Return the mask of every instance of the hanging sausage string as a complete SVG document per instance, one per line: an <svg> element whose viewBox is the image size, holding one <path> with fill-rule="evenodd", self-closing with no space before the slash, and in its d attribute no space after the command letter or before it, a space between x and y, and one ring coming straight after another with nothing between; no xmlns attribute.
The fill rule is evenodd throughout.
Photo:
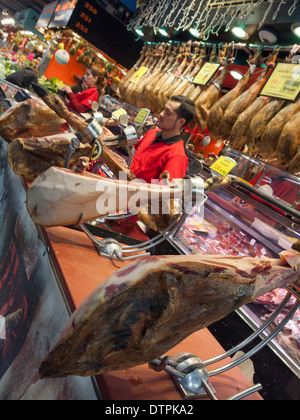
<svg viewBox="0 0 300 420"><path fill-rule="evenodd" d="M225 26L225 32L228 32L233 24L240 24L246 21L250 14L254 13L258 7L266 3L266 0L183 0L145 0L140 6L140 11L131 21L128 26L128 30L136 30L145 27L149 27L154 28L155 33L162 27L166 28L171 27L178 31L193 28L198 29L200 38L206 41L211 34L218 35L221 27ZM292 6L285 12L282 9L282 5L286 5L286 0L268 0L268 5L260 23L258 29L262 27L269 17L273 8L279 3L271 18L274 22L277 18L279 13L287 13L291 17L298 7L299 0L293 0Z"/></svg>

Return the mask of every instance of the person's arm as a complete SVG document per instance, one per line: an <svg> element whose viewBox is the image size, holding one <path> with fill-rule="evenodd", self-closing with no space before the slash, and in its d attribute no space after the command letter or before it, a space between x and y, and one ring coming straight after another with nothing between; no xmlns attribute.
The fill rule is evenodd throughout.
<svg viewBox="0 0 300 420"><path fill-rule="evenodd" d="M84 113L88 111L90 108L86 105L79 102L76 96L73 92L67 94L70 102L70 104L73 110L80 114L80 113Z"/></svg>

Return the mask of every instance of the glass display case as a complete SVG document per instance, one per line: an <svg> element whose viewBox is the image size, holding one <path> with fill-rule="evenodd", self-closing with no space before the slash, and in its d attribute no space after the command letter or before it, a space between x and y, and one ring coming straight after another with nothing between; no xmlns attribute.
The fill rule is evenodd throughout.
<svg viewBox="0 0 300 420"><path fill-rule="evenodd" d="M170 240L179 252L189 254L205 254L228 255L240 257L245 256L262 258L266 257L277 258L279 253L292 247L295 242L300 241L300 219L299 206L300 179L294 176L229 149L224 154L236 160L237 165L231 173L244 179L248 182L239 182L208 193L208 198L200 215L195 207L182 227ZM298 310L292 319L269 345L300 379L300 311ZM262 324L280 304L286 296L287 290L283 287L267 294L236 312L254 329L259 328ZM297 293L291 299L284 310L271 325L271 330L299 297ZM199 175L205 179L211 176L208 164Z"/></svg>

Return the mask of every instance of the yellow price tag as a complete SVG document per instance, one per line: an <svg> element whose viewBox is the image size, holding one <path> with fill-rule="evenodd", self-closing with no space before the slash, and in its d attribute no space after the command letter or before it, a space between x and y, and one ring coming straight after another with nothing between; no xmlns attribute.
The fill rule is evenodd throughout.
<svg viewBox="0 0 300 420"><path fill-rule="evenodd" d="M117 110L112 113L112 118L116 119L117 120L119 119L121 115L127 115L127 112L122 108L121 108Z"/></svg>
<svg viewBox="0 0 300 420"><path fill-rule="evenodd" d="M133 76L131 80L131 84L132 83L136 84L142 77L145 73L146 74L149 69L150 68L142 66Z"/></svg>
<svg viewBox="0 0 300 420"><path fill-rule="evenodd" d="M135 123L138 124L143 124L145 120L148 116L150 112L150 110L146 109L142 109L138 114L135 119Z"/></svg>
<svg viewBox="0 0 300 420"><path fill-rule="evenodd" d="M221 65L217 63L213 63L207 62L209 63L205 63L193 81L194 84L205 85L209 82Z"/></svg>
<svg viewBox="0 0 300 420"><path fill-rule="evenodd" d="M232 171L232 170L237 164L236 162L224 156L221 156L214 164L210 166L210 169L214 171L223 176L225 176Z"/></svg>

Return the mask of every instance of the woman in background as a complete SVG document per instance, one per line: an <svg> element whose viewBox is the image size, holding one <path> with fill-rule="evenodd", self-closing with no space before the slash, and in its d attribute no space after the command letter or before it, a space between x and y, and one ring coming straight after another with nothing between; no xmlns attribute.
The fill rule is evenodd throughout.
<svg viewBox="0 0 300 420"><path fill-rule="evenodd" d="M80 114L87 112L91 109L92 102L98 102L103 95L105 90L106 82L105 78L97 67L93 66L88 68L83 78L83 82L86 89L81 92L74 94L70 86L65 86L59 90L60 92L65 95L68 101L67 105L69 109L74 111Z"/></svg>

